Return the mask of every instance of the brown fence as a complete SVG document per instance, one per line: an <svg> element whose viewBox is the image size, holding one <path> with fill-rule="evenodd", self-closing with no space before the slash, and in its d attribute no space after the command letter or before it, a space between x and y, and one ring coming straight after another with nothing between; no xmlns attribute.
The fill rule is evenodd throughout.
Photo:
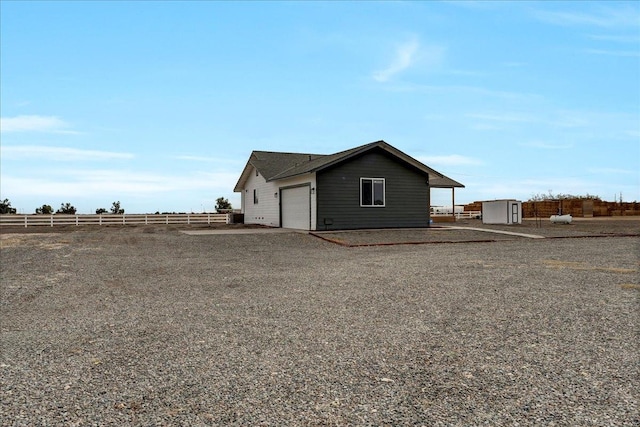
<svg viewBox="0 0 640 427"><path fill-rule="evenodd" d="M572 215L574 217L591 217L614 216L627 216L640 215L640 203L636 202L610 202L592 199L564 199L560 200L552 200L532 202L522 202L523 218L544 217L549 217L560 213ZM478 201L465 205L464 211L482 210L482 202Z"/></svg>

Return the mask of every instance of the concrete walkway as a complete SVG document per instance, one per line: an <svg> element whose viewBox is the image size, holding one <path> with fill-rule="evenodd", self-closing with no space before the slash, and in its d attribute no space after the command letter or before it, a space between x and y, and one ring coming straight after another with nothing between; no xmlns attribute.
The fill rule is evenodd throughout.
<svg viewBox="0 0 640 427"><path fill-rule="evenodd" d="M284 228L248 228L226 229L210 229L188 230L180 230L181 233L189 235L236 235L259 234L295 233L309 233L309 230L304 230ZM455 226L440 226L439 229L449 229L470 230L491 233L508 235L536 239L543 239L546 237L539 235L522 233L473 227ZM357 232L358 230L345 230L351 232ZM321 234L323 232L316 232L317 234ZM359 230L361 231L369 231L371 230ZM334 233L340 231L332 231Z"/></svg>
<svg viewBox="0 0 640 427"><path fill-rule="evenodd" d="M302 232L306 233L308 231L283 228L239 228L235 229L212 229L190 230L180 230L180 232L189 235L224 235L257 234L268 234L283 233Z"/></svg>
<svg viewBox="0 0 640 427"><path fill-rule="evenodd" d="M536 239L543 239L546 237L540 235L520 233L500 230L487 229L483 228L470 227L458 226L447 226L442 228L454 229L469 230L485 232L499 234L510 235L529 238Z"/></svg>

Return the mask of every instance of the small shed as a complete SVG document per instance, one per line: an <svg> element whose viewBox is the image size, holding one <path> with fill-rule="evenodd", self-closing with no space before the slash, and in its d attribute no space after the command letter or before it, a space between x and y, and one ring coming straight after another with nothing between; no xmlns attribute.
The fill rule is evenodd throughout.
<svg viewBox="0 0 640 427"><path fill-rule="evenodd" d="M509 225L522 223L522 202L514 199L506 199L502 200L482 201L482 220L484 224L505 224Z"/></svg>

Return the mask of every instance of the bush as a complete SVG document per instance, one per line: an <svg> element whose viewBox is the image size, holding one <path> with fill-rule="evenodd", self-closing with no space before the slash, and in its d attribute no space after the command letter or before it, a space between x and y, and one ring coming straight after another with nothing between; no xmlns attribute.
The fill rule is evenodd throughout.
<svg viewBox="0 0 640 427"><path fill-rule="evenodd" d="M75 214L77 210L76 209L76 208L69 203L67 202L68 203L63 203L56 213L63 214Z"/></svg>
<svg viewBox="0 0 640 427"><path fill-rule="evenodd" d="M228 199L227 199L223 197L220 197L216 199L216 204L215 208L217 213L222 213L227 212L232 210L232 206Z"/></svg>
<svg viewBox="0 0 640 427"><path fill-rule="evenodd" d="M0 202L0 214L14 214L16 213L16 209L11 207L11 203L10 203L9 199L5 199L1 201Z"/></svg>
<svg viewBox="0 0 640 427"><path fill-rule="evenodd" d="M125 212L125 210L120 207L120 201L115 201L114 203L113 201L110 211L113 214L124 214Z"/></svg>
<svg viewBox="0 0 640 427"><path fill-rule="evenodd" d="M42 207L36 208L35 213L38 214L51 214L53 213L53 209L50 205L44 204L43 203Z"/></svg>

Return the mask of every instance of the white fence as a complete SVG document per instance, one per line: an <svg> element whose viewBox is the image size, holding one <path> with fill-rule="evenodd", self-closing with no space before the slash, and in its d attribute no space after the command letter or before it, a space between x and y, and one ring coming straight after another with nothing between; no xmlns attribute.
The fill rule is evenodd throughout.
<svg viewBox="0 0 640 427"><path fill-rule="evenodd" d="M455 218L458 219L468 218L473 219L479 219L483 216L481 211L465 211L463 212L455 212ZM431 217L450 217L454 215L450 212L437 211L439 212L431 212Z"/></svg>
<svg viewBox="0 0 640 427"><path fill-rule="evenodd" d="M72 225L78 226L83 225L160 225L179 224L190 225L195 224L232 223L232 214L206 214L130 214L116 215L112 214L98 215L67 215L63 214L41 215L22 215L10 214L0 215L0 226L41 226Z"/></svg>

